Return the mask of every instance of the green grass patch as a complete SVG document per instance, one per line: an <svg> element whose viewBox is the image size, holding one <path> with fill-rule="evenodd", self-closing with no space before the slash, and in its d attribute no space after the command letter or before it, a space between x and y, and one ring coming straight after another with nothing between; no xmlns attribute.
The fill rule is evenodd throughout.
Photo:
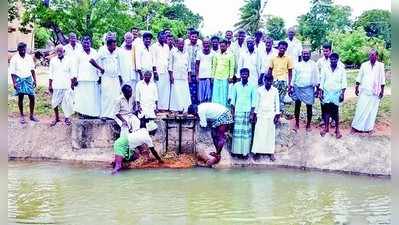
<svg viewBox="0 0 399 225"><path fill-rule="evenodd" d="M42 86L39 86L36 88L35 115L40 116L49 116L53 115L53 110L51 106L51 97L48 92L47 88ZM9 85L8 90L8 111L9 115L19 115L18 104L18 97L14 95L15 91L13 87ZM27 117L29 114L29 101L28 96L24 96L24 113Z"/></svg>

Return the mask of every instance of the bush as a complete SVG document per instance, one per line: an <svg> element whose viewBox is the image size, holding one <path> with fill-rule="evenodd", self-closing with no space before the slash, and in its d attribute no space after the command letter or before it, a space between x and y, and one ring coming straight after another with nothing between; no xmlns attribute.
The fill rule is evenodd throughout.
<svg viewBox="0 0 399 225"><path fill-rule="evenodd" d="M34 40L35 48L45 48L50 39L51 32L47 29L42 27L38 27L34 29Z"/></svg>

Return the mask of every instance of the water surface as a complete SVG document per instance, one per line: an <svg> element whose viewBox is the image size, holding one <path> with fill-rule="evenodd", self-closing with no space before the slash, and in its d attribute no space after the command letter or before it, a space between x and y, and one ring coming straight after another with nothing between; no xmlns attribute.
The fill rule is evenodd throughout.
<svg viewBox="0 0 399 225"><path fill-rule="evenodd" d="M118 176L109 176L109 169L102 166L85 166L54 162L32 162L10 161L8 173L8 210L9 224L26 224L111 225L115 224L182 225L190 224L197 225L213 224L217 225L228 224L359 224L391 224L390 196L391 184L389 179L315 172L279 169L243 169L225 170L203 169L168 170L132 170L123 172Z"/></svg>

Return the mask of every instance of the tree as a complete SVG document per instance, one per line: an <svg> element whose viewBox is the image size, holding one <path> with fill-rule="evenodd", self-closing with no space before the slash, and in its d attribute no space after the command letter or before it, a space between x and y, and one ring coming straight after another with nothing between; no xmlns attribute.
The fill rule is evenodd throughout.
<svg viewBox="0 0 399 225"><path fill-rule="evenodd" d="M240 8L240 21L234 25L237 29L242 29L246 31L251 34L254 34L257 30L263 26L262 14L265 6L267 2L267 0L265 0L264 4L262 6L262 0L245 0L245 4Z"/></svg>
<svg viewBox="0 0 399 225"><path fill-rule="evenodd" d="M369 10L362 13L355 22L354 25L355 28L363 28L366 33L368 37L374 37L382 39L386 42L386 47L389 48L391 47L391 12L386 10L374 9L373 10Z"/></svg>
<svg viewBox="0 0 399 225"><path fill-rule="evenodd" d="M350 30L351 21L349 20L351 13L351 8L347 6L341 6L333 5L332 0L311 0L311 7L309 12L303 15L298 17L299 31L300 35L311 43L312 49L318 48L327 40L326 37L329 32L342 32Z"/></svg>
<svg viewBox="0 0 399 225"><path fill-rule="evenodd" d="M131 1L109 0L52 0L49 7L44 4L43 1L31 0L23 0L26 10L22 17L22 29L32 23L36 26L46 28L52 30L52 37L56 43L65 43L65 38L63 33L75 32L80 37L87 35L93 38L93 47L101 46L103 34L109 31L116 32L118 42L121 43L125 32L130 31L133 25L143 30L147 29L155 33L165 28L170 28L175 35L184 35L188 26L198 28L202 20L202 17L192 12L180 1L176 0L169 4L165 4L159 1ZM176 8L175 14L170 13Z"/></svg>
<svg viewBox="0 0 399 225"><path fill-rule="evenodd" d="M285 26L283 18L276 16L269 15L268 17L267 15L266 28L266 34L275 40L280 40L284 39L286 31L285 30Z"/></svg>
<svg viewBox="0 0 399 225"><path fill-rule="evenodd" d="M385 64L390 65L390 56L389 52L384 47L384 41L380 39L372 37L368 37L362 29L358 29L353 31L341 33L331 32L328 35L328 40L332 42L333 47L334 51L340 55L340 60L346 64L360 66L362 62L366 61L368 58L368 53L371 48L375 48L379 53L379 57Z"/></svg>
<svg viewBox="0 0 399 225"><path fill-rule="evenodd" d="M19 17L17 5L17 1L15 0L8 0L8 22L10 22Z"/></svg>

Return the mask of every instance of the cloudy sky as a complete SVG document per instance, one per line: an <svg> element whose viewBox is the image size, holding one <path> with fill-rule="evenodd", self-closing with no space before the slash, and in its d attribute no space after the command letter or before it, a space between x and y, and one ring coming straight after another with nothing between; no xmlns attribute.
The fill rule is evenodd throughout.
<svg viewBox="0 0 399 225"><path fill-rule="evenodd" d="M204 18L204 25L200 31L205 35L209 35L218 32L219 30L224 31L229 28L232 29L234 24L239 20L239 8L244 4L244 0L184 0L187 7L203 16ZM291 26L297 24L296 18L309 10L309 0L268 0L265 10L265 14L269 14L279 16L284 19L286 26ZM391 10L391 0L334 0L335 4L351 6L352 10L352 15L353 19L360 15L363 11L371 9L382 9Z"/></svg>

